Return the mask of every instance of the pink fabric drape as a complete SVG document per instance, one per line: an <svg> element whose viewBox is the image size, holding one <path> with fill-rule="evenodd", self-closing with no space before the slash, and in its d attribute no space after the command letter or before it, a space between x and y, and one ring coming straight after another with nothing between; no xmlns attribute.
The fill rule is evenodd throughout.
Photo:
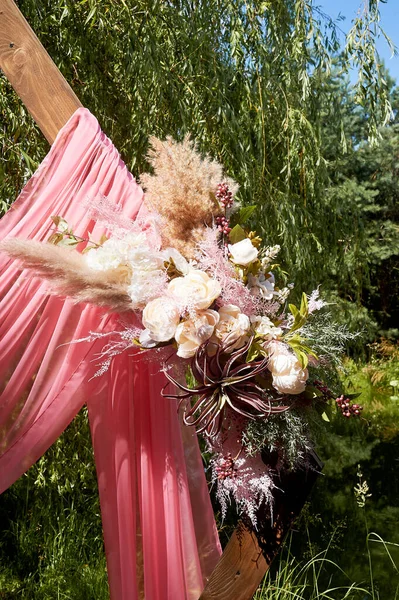
<svg viewBox="0 0 399 600"><path fill-rule="evenodd" d="M96 370L95 354L102 348L103 341L69 344L72 340L86 336L91 331L109 331L118 326L118 318L90 305L79 305L48 295L44 285L0 253L0 492L7 488L42 455L61 433L83 405L87 401L96 462L111 594L112 600L195 600L221 554L196 437L192 431L182 430L175 404L160 397L163 378L156 366L126 353L115 358L107 375L91 379ZM101 193L120 206L124 215L133 219L145 213L142 191L126 168L113 145L101 131L95 118L85 109L79 109L60 132L48 155L0 223L0 238L11 237L44 240L49 236L52 215L62 215L73 227L77 235L86 236L89 230L99 239L104 229L87 217L83 200Z"/></svg>

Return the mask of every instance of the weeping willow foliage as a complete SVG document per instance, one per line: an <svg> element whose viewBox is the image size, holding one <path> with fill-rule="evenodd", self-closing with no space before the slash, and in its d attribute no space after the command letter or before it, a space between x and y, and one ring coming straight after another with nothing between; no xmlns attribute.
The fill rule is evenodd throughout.
<svg viewBox="0 0 399 600"><path fill-rule="evenodd" d="M228 173L239 182L242 202L257 205L256 224L266 242L283 246L283 262L299 284L312 285L325 276L327 263L332 261L340 228L337 208L325 192L327 180L326 162L322 153L323 119L341 120L340 103L334 103L329 82L332 60L339 50L336 25L317 8L314 0L171 0L19 0L19 7L83 103L96 115L136 176L148 166L145 161L149 136L182 138L189 131L202 149L224 163ZM2 119L0 138L3 154L0 176L0 196L3 209L10 203L48 148L3 77L0 81L0 108ZM389 119L390 105L376 57L375 40L380 31L378 1L370 0L363 12L355 21L347 40L342 69L354 63L360 76L354 94L369 115L369 137L375 140L378 124Z"/></svg>

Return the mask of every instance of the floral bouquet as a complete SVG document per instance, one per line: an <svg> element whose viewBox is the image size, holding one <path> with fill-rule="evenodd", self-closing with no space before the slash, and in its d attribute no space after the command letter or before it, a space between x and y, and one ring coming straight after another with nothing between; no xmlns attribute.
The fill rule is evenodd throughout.
<svg viewBox="0 0 399 600"><path fill-rule="evenodd" d="M280 287L275 277L279 247L263 245L260 237L246 226L255 206L241 207L235 199L237 185L223 174L222 168L217 162L201 157L189 138L179 144L168 138L164 143L152 138L149 158L154 172L140 177L145 190L146 214L133 222L125 218L105 197L90 199L87 204L94 218L106 225L108 235L96 241L91 235L79 238L60 215L52 217L55 228L47 243L10 239L0 244L0 249L21 260L22 265L48 281L51 292L72 298L75 302L89 302L121 314L121 327L116 331L104 333L92 332L86 340L105 337L97 377L106 371L115 355L125 351L144 353L159 364L165 375L164 398L178 399L184 423L203 435L211 455L212 477L224 515L231 500L256 523L256 512L262 502L271 504L276 475L281 469L306 467L308 454L312 449L312 430L328 418L328 400L337 396L324 381L330 381L337 358L350 334L345 329L332 323L317 290L307 296L303 292L299 306L288 301L293 285ZM345 417L360 415L361 408L348 397L340 396L335 402Z"/></svg>

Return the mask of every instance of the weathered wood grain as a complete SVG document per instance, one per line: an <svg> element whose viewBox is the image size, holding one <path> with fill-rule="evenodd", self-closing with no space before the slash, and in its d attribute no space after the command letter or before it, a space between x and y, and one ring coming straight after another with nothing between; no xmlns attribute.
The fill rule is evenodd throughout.
<svg viewBox="0 0 399 600"><path fill-rule="evenodd" d="M0 0L0 67L50 143L53 142L58 132L74 112L81 104L76 96L30 27L18 8L12 0Z"/></svg>

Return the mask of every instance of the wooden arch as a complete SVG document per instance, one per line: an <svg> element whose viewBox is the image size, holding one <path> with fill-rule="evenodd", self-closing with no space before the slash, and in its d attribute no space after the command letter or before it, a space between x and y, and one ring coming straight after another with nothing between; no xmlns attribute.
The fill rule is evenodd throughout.
<svg viewBox="0 0 399 600"><path fill-rule="evenodd" d="M255 531L243 523L239 523L228 543L221 558L199 600L250 600L270 566L293 522L300 512L322 467L319 458L315 455L308 458L313 464L313 468L306 471L283 474L278 484L279 488L275 495L274 519L262 518L260 528ZM16 5L12 0L0 0L0 67L23 102L50 144L81 103L48 54Z"/></svg>

